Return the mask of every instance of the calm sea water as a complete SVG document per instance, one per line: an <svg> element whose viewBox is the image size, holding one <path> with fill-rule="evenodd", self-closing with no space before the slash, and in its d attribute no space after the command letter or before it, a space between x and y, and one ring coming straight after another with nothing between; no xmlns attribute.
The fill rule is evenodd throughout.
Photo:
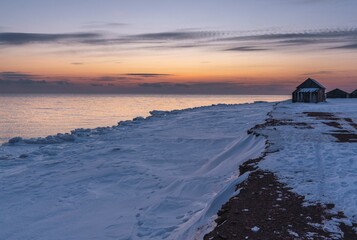
<svg viewBox="0 0 357 240"><path fill-rule="evenodd" d="M4 142L13 137L18 136L27 138L32 137L40 137L59 133L64 133L77 128L94 128L100 126L111 126L115 125L122 120L129 120L139 116L148 116L151 110L166 110L183 109L193 107L203 106L221 103L231 104L244 103L250 103L256 101L279 101L288 99L290 96L261 95L257 96L231 95L230 96L224 95L2 95L0 98L0 142Z"/></svg>

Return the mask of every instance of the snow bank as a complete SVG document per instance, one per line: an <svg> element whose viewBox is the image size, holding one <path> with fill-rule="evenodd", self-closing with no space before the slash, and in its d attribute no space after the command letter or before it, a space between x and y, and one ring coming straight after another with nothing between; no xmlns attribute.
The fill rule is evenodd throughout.
<svg viewBox="0 0 357 240"><path fill-rule="evenodd" d="M351 133L357 133L356 124L354 127L352 122L357 123L357 101L354 99L332 99L326 103L314 104L291 103L287 102L280 103L272 113L273 118L282 121L294 123L298 122L308 124L305 126L294 126L293 124L281 125L277 127L265 129L265 133L272 144L272 149L278 149L279 151L270 154L260 163L260 167L277 173L281 180L287 183L299 194L304 195L306 200L311 202L334 203L336 211L344 211L347 217L357 222L357 142L338 142L331 134L342 130ZM317 117L309 116L305 112L315 112L332 113L334 117ZM334 126L333 122L338 122L340 126Z"/></svg>
<svg viewBox="0 0 357 240"><path fill-rule="evenodd" d="M167 239L191 239L202 236L205 230L210 227L211 221L222 204L234 194L234 185L245 179L245 175L238 178L238 166L247 159L259 157L265 146L265 138L246 135L247 130L259 123L264 122L266 115L272 108L272 103L257 103L259 104L221 105L169 112L163 111L153 111L151 116L145 119L140 117L130 121L121 122L116 126L109 128L85 129L77 129L68 134L60 134L44 138L28 139L16 138L0 147L0 239Z"/></svg>

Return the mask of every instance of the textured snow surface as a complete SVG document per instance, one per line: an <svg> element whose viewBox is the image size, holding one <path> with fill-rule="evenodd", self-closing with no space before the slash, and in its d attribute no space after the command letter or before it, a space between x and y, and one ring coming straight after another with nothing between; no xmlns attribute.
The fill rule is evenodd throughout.
<svg viewBox="0 0 357 240"><path fill-rule="evenodd" d="M246 175L237 178L239 165L248 159L259 157L265 146L265 138L246 135L247 130L264 121L268 112L272 110L273 103L258 103L260 104L222 105L170 112L154 111L151 117L122 122L113 128L81 129L74 130L71 134L60 134L44 138L28 139L16 138L0 147L0 239L190 239L199 238L210 225L219 208L234 194L234 185L245 179Z"/></svg>
<svg viewBox="0 0 357 240"><path fill-rule="evenodd" d="M336 206L335 210L342 210L352 221L357 222L357 143L336 142L336 138L329 134L339 129L325 124L322 122L336 122L340 123L343 129L355 134L357 131L345 118L350 118L357 124L357 99L330 99L327 103L311 104L283 102L278 104L277 109L272 112L273 118L285 121L304 122L310 125L312 129L290 126L279 126L274 130L267 130L266 133L272 143L272 147L280 151L270 154L259 164L262 168L276 172L280 178L290 186L298 193L305 196L307 201L327 203L334 203ZM336 118L343 118L339 120L320 120L306 115L302 112L324 112L333 113Z"/></svg>

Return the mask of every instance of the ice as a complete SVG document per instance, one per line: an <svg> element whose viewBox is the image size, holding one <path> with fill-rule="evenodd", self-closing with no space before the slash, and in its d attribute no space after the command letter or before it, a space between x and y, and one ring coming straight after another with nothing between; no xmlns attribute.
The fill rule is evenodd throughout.
<svg viewBox="0 0 357 240"><path fill-rule="evenodd" d="M120 122L118 126L92 129L77 129L68 134L60 134L43 138L26 139L16 138L0 147L0 239L158 239L200 239L206 231L213 227L213 221L219 208L235 193L235 185L247 178L247 173L238 178L238 166L246 160L260 156L265 147L265 138L247 134L247 130L264 121L268 112L272 110L273 103L258 103L260 104L220 105L176 111L153 111L151 116L146 118L139 117L131 121Z"/></svg>

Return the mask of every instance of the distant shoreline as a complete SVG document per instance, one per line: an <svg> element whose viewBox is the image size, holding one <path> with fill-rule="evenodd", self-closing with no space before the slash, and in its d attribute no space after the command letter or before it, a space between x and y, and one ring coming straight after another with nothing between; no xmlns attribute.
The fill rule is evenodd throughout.
<svg viewBox="0 0 357 240"><path fill-rule="evenodd" d="M37 94L33 95L31 94L19 95L0 95L0 107L3 111L0 132L0 142L5 142L11 138L18 136L25 138L40 137L68 132L77 128L95 128L99 126L114 126L120 121L130 120L139 117L146 117L150 115L149 112L155 109L166 110L184 109L194 107L205 106L222 103L235 104L258 101L280 101L288 98L290 96L272 95L267 96L259 95L255 96L239 95L99 95L53 94L47 95Z"/></svg>

